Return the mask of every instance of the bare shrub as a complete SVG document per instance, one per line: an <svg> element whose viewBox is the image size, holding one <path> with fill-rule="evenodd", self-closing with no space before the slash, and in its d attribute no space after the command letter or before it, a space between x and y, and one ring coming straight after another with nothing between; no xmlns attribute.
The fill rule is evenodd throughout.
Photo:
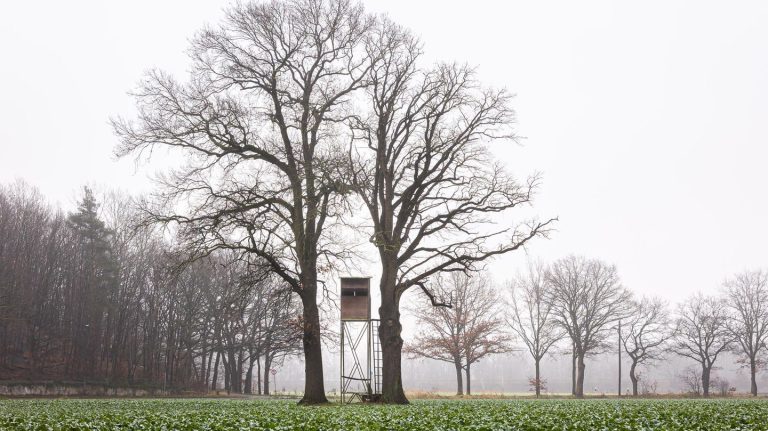
<svg viewBox="0 0 768 431"><path fill-rule="evenodd" d="M701 371L698 367L690 366L677 376L683 385L683 391L688 394L699 396L702 394L702 384Z"/></svg>

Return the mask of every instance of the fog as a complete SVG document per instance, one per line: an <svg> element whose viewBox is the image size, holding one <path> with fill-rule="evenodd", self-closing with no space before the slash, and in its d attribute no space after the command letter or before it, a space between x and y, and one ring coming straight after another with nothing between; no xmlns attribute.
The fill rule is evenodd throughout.
<svg viewBox="0 0 768 431"><path fill-rule="evenodd" d="M716 293L726 277L743 270L768 266L768 202L766 196L768 143L768 56L764 45L768 37L768 3L758 1L731 3L709 1L591 2L439 1L364 1L368 9L386 14L421 35L429 60L466 62L477 67L482 81L516 92L517 133L526 138L521 142L492 149L518 177L541 171L544 182L535 204L535 214L560 219L550 239L537 240L525 250L494 260L488 269L499 286L515 275L529 258L550 261L571 253L599 258L617 265L624 284L638 295L662 296L673 305L695 292ZM133 114L135 108L129 94L145 70L157 67L182 77L189 63L185 53L189 38L207 23L216 23L227 1L208 1L58 2L49 0L40 2L9 2L0 8L0 50L3 54L0 80L3 84L0 111L0 184L23 178L65 209L73 209L79 187L85 184L137 194L150 192L155 166L113 157L116 140L108 123L110 116ZM525 353L484 359L473 371L473 390L525 392L532 365ZM450 364L408 359L404 365L405 389L453 391L455 382ZM615 392L616 358L607 354L591 359L587 366L587 391ZM570 384L569 357L556 354L542 366L552 392L567 392ZM680 391L677 375L690 363L674 359L649 372L661 390ZM746 390L749 376L725 356L719 373ZM300 365L291 361L276 376L288 390L300 388ZM326 388L338 387L335 355L326 351ZM413 319L406 318L404 338L413 336ZM376 265L363 266L359 272L376 277ZM762 374L758 385L768 383Z"/></svg>

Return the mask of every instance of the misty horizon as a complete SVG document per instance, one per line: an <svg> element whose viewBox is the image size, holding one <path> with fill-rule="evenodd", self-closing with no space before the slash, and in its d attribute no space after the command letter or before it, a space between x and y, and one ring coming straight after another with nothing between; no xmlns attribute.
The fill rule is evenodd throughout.
<svg viewBox="0 0 768 431"><path fill-rule="evenodd" d="M768 62L763 41L768 40L768 4L756 1L730 5L714 2L647 2L641 5L606 2L544 4L517 2L422 2L368 0L361 2L368 12L383 14L414 33L424 46L423 64L467 64L482 85L510 92L511 124L518 139L488 144L490 155L520 181L539 174L541 179L531 205L518 212L491 217L481 234L534 219L544 223L543 235L513 251L481 262L502 300L510 299L506 284L526 271L529 262L552 263L567 256L581 256L615 266L621 287L637 297L663 298L672 314L694 294L722 295L724 281L744 272L768 268L767 184L768 136ZM39 190L44 204L70 217L77 213L83 186L94 188L98 200L113 192L142 199L157 191L156 176L184 164L184 157L163 148L152 154L118 148L131 138L119 121L139 115L136 98L148 70L162 70L184 83L193 65L190 41L221 21L232 2L138 2L111 4L89 0L70 4L48 1L41 4L18 2L7 5L0 21L0 43L7 66L0 69L0 81L6 83L0 115L0 192L21 182ZM371 276L375 287L382 276L364 205L357 201L347 221L358 230L337 236L339 247L354 255L322 281L337 295L339 275ZM529 392L533 363L524 350L482 358L473 372L473 392ZM407 391L448 392L456 390L452 364L403 356L403 386ZM617 341L609 337L612 348L587 360L585 393L617 393ZM671 354L647 367L646 381L658 382L657 392L686 392L680 375L695 362ZM571 384L569 344L563 339L543 361L542 372L551 393L569 393ZM749 392L749 371L737 362L737 353L720 357L713 373L743 392ZM277 388L298 392L304 384L301 355L292 352L276 374ZM338 351L323 347L324 389L339 391ZM409 344L420 330L415 316L403 311L403 339ZM404 307L428 306L428 299L414 288L405 295ZM338 327L333 301L324 301L325 318ZM759 388L768 386L768 377L762 368L756 377ZM372 310L377 315L380 297L375 292ZM625 375L621 393L632 386Z"/></svg>

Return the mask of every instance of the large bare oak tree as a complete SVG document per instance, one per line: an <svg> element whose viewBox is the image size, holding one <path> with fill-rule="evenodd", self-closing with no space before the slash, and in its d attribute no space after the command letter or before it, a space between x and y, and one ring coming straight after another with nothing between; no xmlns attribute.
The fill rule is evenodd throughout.
<svg viewBox="0 0 768 431"><path fill-rule="evenodd" d="M382 274L379 287L382 300L379 314L381 321L380 338L383 351L383 402L406 403L401 376L401 354L403 342L401 337L400 300L404 292L413 287L421 288L437 306L441 304L429 287L439 274L447 272L471 272L479 268L486 259L518 249L531 239L545 234L552 220L515 226L505 223L491 224L493 214L505 214L513 208L530 204L539 181L536 175L521 183L513 179L489 153L485 144L491 141L512 142L514 113L510 106L511 95L505 91L484 88L478 81L474 69L456 64L442 64L424 70L418 63L421 53L420 45L410 32L383 18L368 37L367 50L378 62L368 71L367 110L350 121L355 134L350 149L351 181L370 214L370 240L378 250Z"/></svg>
<svg viewBox="0 0 768 431"><path fill-rule="evenodd" d="M318 301L319 273L334 254L327 242L329 224L338 214L339 184L331 175L338 163L339 146L343 135L338 126L350 113L349 100L368 80L371 60L361 45L371 22L360 5L346 0L299 0L236 4L228 10L221 25L204 29L193 39L190 51L192 74L183 84L162 71L149 72L135 94L140 114L135 121L116 120L113 125L122 142L117 154L143 153L159 146L176 149L187 155L187 164L165 176L158 200L162 205L149 212L154 221L178 224L189 242L202 254L221 248L236 249L263 258L300 298L303 305L305 384L303 403L325 403Z"/></svg>
<svg viewBox="0 0 768 431"><path fill-rule="evenodd" d="M674 334L674 330L671 318L665 302L657 298L643 298L632 303L631 315L622 322L621 342L631 361L629 374L632 385L633 397L638 395L639 374L637 368L643 364L647 365L664 357L666 344Z"/></svg>
<svg viewBox="0 0 768 431"><path fill-rule="evenodd" d="M615 266L599 260L570 255L553 263L547 275L548 282L551 286L548 300L552 305L555 318L558 324L571 338L576 371L574 393L578 397L584 397L585 358L602 350L609 332L620 319L628 314L631 293L622 286Z"/></svg>
<svg viewBox="0 0 768 431"><path fill-rule="evenodd" d="M721 297L707 296L697 293L683 303L679 305L675 339L673 341L672 348L678 355L689 358L697 362L701 369L701 380L703 393L705 397L709 396L711 372L719 355L731 349L734 338L728 327L729 314L727 304Z"/></svg>

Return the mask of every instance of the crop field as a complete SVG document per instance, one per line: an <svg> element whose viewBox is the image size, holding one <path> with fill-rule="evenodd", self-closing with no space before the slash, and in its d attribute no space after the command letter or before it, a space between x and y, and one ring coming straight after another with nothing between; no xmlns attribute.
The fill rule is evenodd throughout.
<svg viewBox="0 0 768 431"><path fill-rule="evenodd" d="M419 429L442 430L753 430L768 430L768 401L733 400L524 400L418 401L409 406L336 405L321 407L299 407L290 401L200 400L0 400L0 430L337 430L402 430Z"/></svg>

